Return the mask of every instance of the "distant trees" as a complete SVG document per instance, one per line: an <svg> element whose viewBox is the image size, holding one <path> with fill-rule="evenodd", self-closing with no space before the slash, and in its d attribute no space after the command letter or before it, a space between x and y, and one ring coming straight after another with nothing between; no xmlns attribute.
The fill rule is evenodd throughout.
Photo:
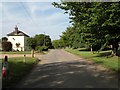
<svg viewBox="0 0 120 90"><path fill-rule="evenodd" d="M120 19L119 15L120 11L119 7L119 3L115 2L69 2L56 3L54 2L53 4L56 8L60 8L66 11L64 12L69 14L70 21L71 19L72 26L68 28L67 29L63 34L61 37L64 41L67 47L69 45L74 47L78 47L82 43L89 46L90 47L95 47L92 49L99 50L105 49L104 48L108 45L112 45L112 53L113 55L117 55L118 45L119 40L120 42ZM74 45L79 44L76 46Z"/></svg>
<svg viewBox="0 0 120 90"><path fill-rule="evenodd" d="M47 48L52 48L52 44L51 39L48 35L41 34L37 34L33 37L31 37L27 39L27 44L32 50L32 57L34 57L34 52L35 48L36 50L40 51L43 50L47 50ZM39 49L41 49L41 50L37 50Z"/></svg>
<svg viewBox="0 0 120 90"><path fill-rule="evenodd" d="M48 46L46 47L51 48L52 46L52 44L51 39L49 35L40 34L36 34L34 38L35 38L37 46Z"/></svg>
<svg viewBox="0 0 120 90"><path fill-rule="evenodd" d="M59 40L54 40L53 39L52 44L55 49L59 48L59 43L60 45Z"/></svg>
<svg viewBox="0 0 120 90"><path fill-rule="evenodd" d="M53 40L52 44L55 49L62 48L66 47L65 46L65 44L63 40L61 39L59 40Z"/></svg>

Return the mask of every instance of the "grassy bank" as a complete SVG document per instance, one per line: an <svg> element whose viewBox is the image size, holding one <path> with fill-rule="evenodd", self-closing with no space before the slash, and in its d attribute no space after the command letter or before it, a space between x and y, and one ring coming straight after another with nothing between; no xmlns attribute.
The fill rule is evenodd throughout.
<svg viewBox="0 0 120 90"><path fill-rule="evenodd" d="M9 73L4 79L3 77L2 84L3 88L6 87L10 87L14 86L25 76L29 73L36 63L36 59L34 58L30 58L26 57L26 63L23 62L24 58L22 57L18 57L20 58L10 58L8 59L9 63Z"/></svg>
<svg viewBox="0 0 120 90"><path fill-rule="evenodd" d="M120 71L120 67L118 67L118 61L119 57L116 56L112 57L110 55L111 51L110 50L106 51L102 51L98 53L96 52L94 53L96 54L94 54L89 51L85 51L85 49L64 49L67 51L74 54L82 57L86 59L91 60L98 64L100 64L107 68L108 68L117 72L118 71Z"/></svg>

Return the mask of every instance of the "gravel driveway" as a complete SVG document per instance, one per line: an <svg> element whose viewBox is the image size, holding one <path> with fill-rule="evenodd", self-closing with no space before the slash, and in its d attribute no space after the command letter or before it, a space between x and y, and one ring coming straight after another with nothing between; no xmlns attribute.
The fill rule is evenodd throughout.
<svg viewBox="0 0 120 90"><path fill-rule="evenodd" d="M116 74L106 69L91 62L69 53L63 50L51 50L48 54L44 55L41 55L40 58L42 60L32 71L27 77L24 78L20 84L15 87L22 88L117 88L118 86L118 79Z"/></svg>

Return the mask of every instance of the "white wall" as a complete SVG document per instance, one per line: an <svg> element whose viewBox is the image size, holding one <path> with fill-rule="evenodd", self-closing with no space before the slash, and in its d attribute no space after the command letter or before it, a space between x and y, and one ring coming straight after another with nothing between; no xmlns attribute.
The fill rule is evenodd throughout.
<svg viewBox="0 0 120 90"><path fill-rule="evenodd" d="M24 42L25 44L24 40L24 36L8 36L8 42L9 40L12 44L13 49L16 50L18 49L20 51L24 51ZM17 48L16 43L20 43L20 44L19 48Z"/></svg>
<svg viewBox="0 0 120 90"><path fill-rule="evenodd" d="M27 42L28 37L25 36L24 39L24 50L27 50L28 49Z"/></svg>

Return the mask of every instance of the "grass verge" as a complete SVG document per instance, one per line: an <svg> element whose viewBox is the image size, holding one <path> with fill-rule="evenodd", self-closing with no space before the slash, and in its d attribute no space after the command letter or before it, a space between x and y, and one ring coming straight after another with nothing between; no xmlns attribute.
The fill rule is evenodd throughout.
<svg viewBox="0 0 120 90"><path fill-rule="evenodd" d="M24 52L20 51L18 52L14 52L10 51L12 52L0 52L0 54L31 54L31 51L22 51Z"/></svg>
<svg viewBox="0 0 120 90"><path fill-rule="evenodd" d="M31 54L31 51L20 51L12 52L14 51L6 52L2 51L4 52L0 52L0 54ZM49 52L49 50L48 51L44 51L40 52L36 51L34 52L37 53L45 54Z"/></svg>
<svg viewBox="0 0 120 90"><path fill-rule="evenodd" d="M26 63L23 62L24 57L23 59L23 57L20 57L16 58L10 58L8 59L9 65L9 73L6 77L2 79L2 84L3 88L9 87L13 87L13 86L17 85L17 82L18 84L20 80L29 73L36 63L36 60L38 60L34 58L30 58L26 57Z"/></svg>
<svg viewBox="0 0 120 90"><path fill-rule="evenodd" d="M120 66L119 68L120 63L119 60L120 58L116 56L112 57L111 57L108 55L112 52L110 50L106 51L102 51L98 53L96 53L94 54L89 51L87 51L80 49L64 49L67 51L74 54L82 57L86 59L91 60L98 64L100 64L105 67L112 70L117 72L120 71ZM119 62L119 66L118 64Z"/></svg>

